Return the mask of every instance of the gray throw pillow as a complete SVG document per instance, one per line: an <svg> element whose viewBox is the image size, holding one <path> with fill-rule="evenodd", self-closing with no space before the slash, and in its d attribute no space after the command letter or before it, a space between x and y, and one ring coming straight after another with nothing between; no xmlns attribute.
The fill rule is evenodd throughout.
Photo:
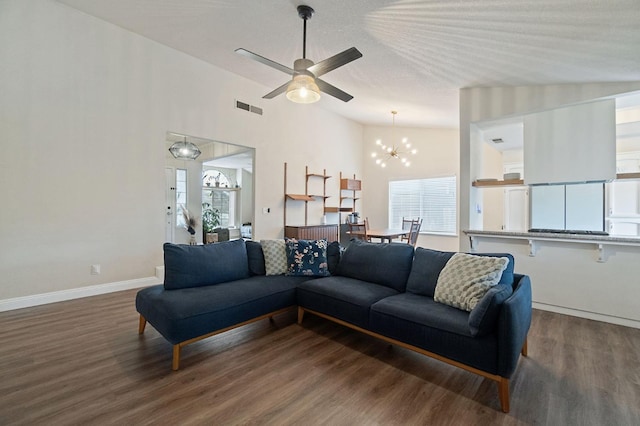
<svg viewBox="0 0 640 426"><path fill-rule="evenodd" d="M449 260L439 275L434 296L434 301L471 312L477 304L492 286L498 283L509 262L507 257L478 256L461 253L456 253Z"/></svg>
<svg viewBox="0 0 640 426"><path fill-rule="evenodd" d="M265 273L267 276L274 275L284 275L287 271L287 257L285 239L279 240L261 240L261 243L265 261Z"/></svg>

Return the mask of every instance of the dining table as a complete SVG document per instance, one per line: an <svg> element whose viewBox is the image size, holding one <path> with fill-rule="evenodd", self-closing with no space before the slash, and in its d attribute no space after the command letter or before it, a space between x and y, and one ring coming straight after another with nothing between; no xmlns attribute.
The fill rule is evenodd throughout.
<svg viewBox="0 0 640 426"><path fill-rule="evenodd" d="M397 228L385 228L381 229L373 229L367 230L367 236L370 238L379 238L383 242L390 242L394 239L399 238L408 234L410 230L406 230Z"/></svg>

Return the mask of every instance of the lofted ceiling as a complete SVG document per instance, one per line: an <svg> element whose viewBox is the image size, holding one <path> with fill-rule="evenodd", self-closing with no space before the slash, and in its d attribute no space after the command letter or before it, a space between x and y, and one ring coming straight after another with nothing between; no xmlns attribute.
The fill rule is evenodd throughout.
<svg viewBox="0 0 640 426"><path fill-rule="evenodd" d="M363 124L390 125L389 111L398 110L396 125L408 127L458 127L459 88L481 86L524 85L628 81L640 81L640 0L400 0L396 1L370 0L57 0L67 5L264 85L265 94L287 81L287 75L237 54L233 50L241 47L290 67L302 54L302 20L297 16L296 5L307 4L317 12L307 24L307 57L317 62L353 46L363 52L363 57L326 75L322 78L355 97L346 103L324 95L318 105ZM271 100L259 99L259 106L266 108Z"/></svg>

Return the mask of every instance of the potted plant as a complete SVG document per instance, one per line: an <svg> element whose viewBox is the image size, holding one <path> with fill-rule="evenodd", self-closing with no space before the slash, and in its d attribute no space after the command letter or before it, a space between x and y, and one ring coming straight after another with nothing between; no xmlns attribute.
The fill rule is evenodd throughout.
<svg viewBox="0 0 640 426"><path fill-rule="evenodd" d="M203 234L205 237L205 243L214 242L215 238L213 233L214 229L220 225L220 213L218 209L213 209L209 203L202 203L202 218Z"/></svg>
<svg viewBox="0 0 640 426"><path fill-rule="evenodd" d="M194 246L196 243L195 234L196 232L195 228L198 224L198 220L197 216L192 215L184 206L181 206L183 216L185 224L185 227L189 233L190 237L189 244Z"/></svg>

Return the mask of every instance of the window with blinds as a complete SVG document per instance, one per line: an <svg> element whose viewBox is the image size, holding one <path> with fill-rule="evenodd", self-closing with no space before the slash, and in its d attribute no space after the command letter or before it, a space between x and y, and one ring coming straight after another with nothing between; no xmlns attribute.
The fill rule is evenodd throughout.
<svg viewBox="0 0 640 426"><path fill-rule="evenodd" d="M456 176L422 179L389 181L389 228L402 228L402 218L423 218L421 233L430 233L450 235L456 235L457 206L456 187Z"/></svg>

